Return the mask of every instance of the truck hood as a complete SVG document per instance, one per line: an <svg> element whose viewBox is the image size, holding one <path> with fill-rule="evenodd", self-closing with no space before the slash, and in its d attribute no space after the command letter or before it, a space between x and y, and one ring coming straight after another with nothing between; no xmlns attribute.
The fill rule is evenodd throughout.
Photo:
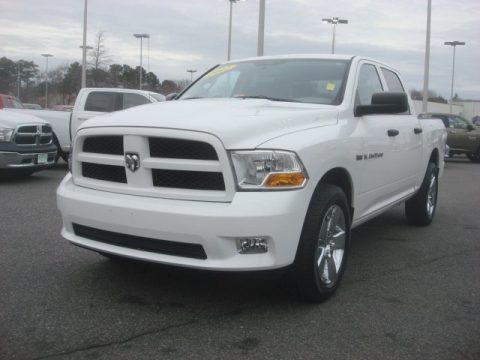
<svg viewBox="0 0 480 360"><path fill-rule="evenodd" d="M93 118L85 122L80 128L128 126L126 127L155 127L204 132L214 135L219 138L227 149L253 148L271 139L290 133L310 128L336 124L339 111L334 106L298 103L278 102L260 99L193 99L156 103L142 106Z"/></svg>
<svg viewBox="0 0 480 360"><path fill-rule="evenodd" d="M17 128L15 127L19 125L30 124L47 124L47 122L35 116L30 115L7 110L8 109L0 110L0 127L13 128Z"/></svg>

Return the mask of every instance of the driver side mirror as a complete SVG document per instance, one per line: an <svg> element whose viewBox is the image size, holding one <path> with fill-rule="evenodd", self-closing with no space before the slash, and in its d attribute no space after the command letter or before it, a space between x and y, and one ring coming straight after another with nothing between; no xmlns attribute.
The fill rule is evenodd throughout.
<svg viewBox="0 0 480 360"><path fill-rule="evenodd" d="M371 105L359 105L355 107L354 114L357 118L364 115L381 114L396 114L403 113L409 110L408 98L406 92L381 92L379 93L374 93L372 96Z"/></svg>
<svg viewBox="0 0 480 360"><path fill-rule="evenodd" d="M469 124L467 126L467 130L469 131L473 131L475 128L473 125Z"/></svg>

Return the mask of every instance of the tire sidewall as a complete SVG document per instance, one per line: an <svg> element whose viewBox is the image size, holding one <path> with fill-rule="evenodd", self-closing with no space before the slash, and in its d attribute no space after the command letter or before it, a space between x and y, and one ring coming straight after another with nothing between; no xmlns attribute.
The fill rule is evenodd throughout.
<svg viewBox="0 0 480 360"><path fill-rule="evenodd" d="M351 219L347 200L343 191L337 186L326 184L320 184L315 191L312 197L307 213L302 231L294 265L297 284L302 297L309 300L318 301L324 300L333 294L338 287L344 273L349 251ZM332 284L326 285L321 281L317 267L315 254L318 244L318 239L321 226L329 208L334 205L338 205L342 210L345 218L345 243L342 263L338 272L338 276Z"/></svg>

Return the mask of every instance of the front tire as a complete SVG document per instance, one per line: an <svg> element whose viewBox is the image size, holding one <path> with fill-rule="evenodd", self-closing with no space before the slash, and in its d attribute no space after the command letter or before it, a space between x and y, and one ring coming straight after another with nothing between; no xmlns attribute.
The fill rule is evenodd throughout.
<svg viewBox="0 0 480 360"><path fill-rule="evenodd" d="M329 298L337 290L344 272L349 247L350 233L350 213L347 199L344 193L339 187L328 184L319 184L313 195L306 216L293 268L293 286L301 300L318 303Z"/></svg>
<svg viewBox="0 0 480 360"><path fill-rule="evenodd" d="M480 147L475 151L477 152L472 153L468 153L467 156L471 162L479 163L480 161Z"/></svg>
<svg viewBox="0 0 480 360"><path fill-rule="evenodd" d="M405 214L408 222L413 225L422 226L426 226L430 224L434 217L437 205L438 183L438 169L434 163L429 163L427 169L424 179L420 188L414 196L405 203Z"/></svg>

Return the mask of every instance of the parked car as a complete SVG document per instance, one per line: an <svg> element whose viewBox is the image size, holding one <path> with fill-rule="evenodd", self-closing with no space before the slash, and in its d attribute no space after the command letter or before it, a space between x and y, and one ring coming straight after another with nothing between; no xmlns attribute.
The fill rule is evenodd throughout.
<svg viewBox="0 0 480 360"><path fill-rule="evenodd" d="M338 287L344 272L349 250L350 229L405 201L406 218L412 225L429 225L435 216L438 178L442 174L446 132L439 119L419 120L398 72L388 65L364 57L335 55L292 55L254 58L224 63L209 71L172 101L143 106L91 119L78 128L73 147L71 172L62 181L57 191L57 202L63 218L62 236L74 244L116 258L124 257L193 268L226 271L268 270L287 267L293 287L304 300L319 302L331 296Z"/></svg>
<svg viewBox="0 0 480 360"><path fill-rule="evenodd" d="M24 109L25 109L41 110L42 108L42 106L38 104L26 103L22 103Z"/></svg>
<svg viewBox="0 0 480 360"><path fill-rule="evenodd" d="M459 154L465 154L472 162L480 162L480 129L474 126L466 119L458 115L442 113L423 113L418 116L422 119L426 119L437 118L442 120L447 130L448 135L447 140L447 144L449 147L449 155L452 156Z"/></svg>
<svg viewBox="0 0 480 360"><path fill-rule="evenodd" d="M136 106L165 100L164 96L155 92L131 89L101 88L86 88L81 89L77 97L72 111L38 110L10 109L14 111L28 113L39 117L51 123L54 133L53 140L58 148L58 153L66 162L71 149L71 141L78 127L89 118L111 112L125 109Z"/></svg>
<svg viewBox="0 0 480 360"><path fill-rule="evenodd" d="M57 148L53 142L53 138L52 127L46 121L31 115L0 110L0 176L22 175L23 176L48 168L54 165L57 152Z"/></svg>
<svg viewBox="0 0 480 360"><path fill-rule="evenodd" d="M20 100L13 96L4 94L0 94L0 109L7 108L23 109L24 108Z"/></svg>

